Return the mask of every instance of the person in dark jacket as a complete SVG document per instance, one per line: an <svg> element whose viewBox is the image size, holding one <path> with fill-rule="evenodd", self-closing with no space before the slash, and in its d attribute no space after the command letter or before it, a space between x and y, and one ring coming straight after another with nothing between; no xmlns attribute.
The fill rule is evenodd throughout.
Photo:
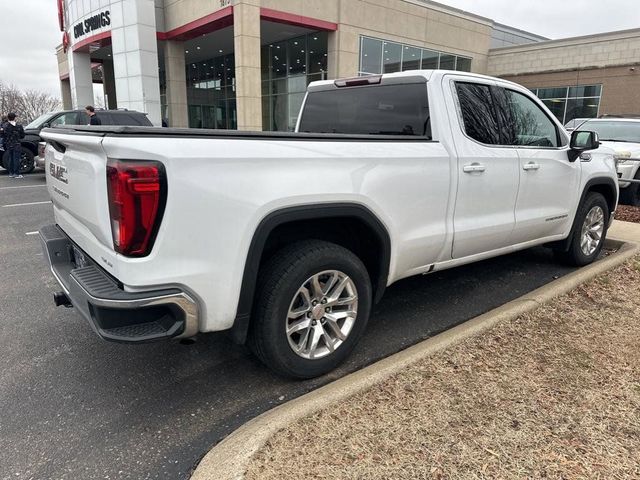
<svg viewBox="0 0 640 480"><path fill-rule="evenodd" d="M101 121L97 115L93 106L90 105L85 108L86 113L89 117L89 124L87 125L102 125Z"/></svg>
<svg viewBox="0 0 640 480"><path fill-rule="evenodd" d="M0 152L4 152L5 151L4 146L4 139L3 132L4 126L8 121L7 117L6 116L2 116L2 118L0 122Z"/></svg>
<svg viewBox="0 0 640 480"><path fill-rule="evenodd" d="M22 153L21 144L21 139L25 138L25 133L23 127L15 121L17 117L15 113L9 113L7 116L8 122L3 125L2 137L3 136L5 150L9 153L9 177L14 178L24 178L20 173L20 166Z"/></svg>

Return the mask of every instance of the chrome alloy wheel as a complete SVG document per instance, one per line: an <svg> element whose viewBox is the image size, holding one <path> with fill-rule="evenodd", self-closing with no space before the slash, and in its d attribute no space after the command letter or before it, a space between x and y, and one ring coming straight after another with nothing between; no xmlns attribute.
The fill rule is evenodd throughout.
<svg viewBox="0 0 640 480"><path fill-rule="evenodd" d="M358 305L358 295L356 287L351 278L342 272L333 270L318 273L306 280L296 293L290 305L286 325L286 332L289 344L292 349L298 356L311 360L320 359L331 354L345 342L355 323Z"/></svg>
<svg viewBox="0 0 640 480"><path fill-rule="evenodd" d="M582 252L587 256L591 256L596 251L600 244L604 233L605 223L605 217L604 212L601 206L595 205L586 216L582 228L581 242L580 245Z"/></svg>

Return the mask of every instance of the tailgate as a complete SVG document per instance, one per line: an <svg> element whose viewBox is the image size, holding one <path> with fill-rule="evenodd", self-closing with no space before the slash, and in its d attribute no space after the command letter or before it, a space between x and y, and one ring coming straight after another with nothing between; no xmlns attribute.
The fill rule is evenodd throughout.
<svg viewBox="0 0 640 480"><path fill-rule="evenodd" d="M60 130L47 130L42 132L42 137L48 141L45 153L45 161L47 188L53 204L56 221L72 240L76 242L92 256L101 255L104 250L113 250L113 245L108 204L106 173L107 158L102 146L103 135L98 133L94 134L80 133L60 133Z"/></svg>

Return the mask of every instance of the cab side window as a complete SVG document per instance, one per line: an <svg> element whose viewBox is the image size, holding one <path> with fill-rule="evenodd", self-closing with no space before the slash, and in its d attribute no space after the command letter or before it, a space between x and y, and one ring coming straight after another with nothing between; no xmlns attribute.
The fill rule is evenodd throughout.
<svg viewBox="0 0 640 480"><path fill-rule="evenodd" d="M66 113L59 116L54 119L50 122L51 127L59 126L64 125L78 125L77 118L77 112L69 112L71 113Z"/></svg>
<svg viewBox="0 0 640 480"><path fill-rule="evenodd" d="M509 145L522 146L544 147L551 148L559 146L559 135L556 126L539 105L525 95L516 91L500 88L504 101L504 110L501 114L503 129L503 144Z"/></svg>
<svg viewBox="0 0 640 480"><path fill-rule="evenodd" d="M499 126L497 119L496 106L490 87L482 84L461 82L456 82L456 89L465 131L468 136L481 143L489 145L497 145L501 144Z"/></svg>

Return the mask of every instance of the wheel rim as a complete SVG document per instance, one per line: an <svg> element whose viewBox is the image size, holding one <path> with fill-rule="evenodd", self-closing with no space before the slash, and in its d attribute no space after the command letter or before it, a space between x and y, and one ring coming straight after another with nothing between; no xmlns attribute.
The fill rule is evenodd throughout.
<svg viewBox="0 0 640 480"><path fill-rule="evenodd" d="M598 206L594 206L586 216L582 227L581 246L581 250L586 256L590 256L594 254L598 248L602 240L605 224L604 220L605 216L602 207Z"/></svg>
<svg viewBox="0 0 640 480"><path fill-rule="evenodd" d="M20 171L22 172L26 171L30 169L32 165L30 161L29 162L29 157L26 153L22 152L21 156L20 165Z"/></svg>
<svg viewBox="0 0 640 480"><path fill-rule="evenodd" d="M337 270L328 270L314 275L305 281L295 294L289 307L286 325L286 333L289 344L292 349L298 356L312 360L323 358L331 354L344 343L352 330L357 317L358 297L356 286L349 276Z"/></svg>

